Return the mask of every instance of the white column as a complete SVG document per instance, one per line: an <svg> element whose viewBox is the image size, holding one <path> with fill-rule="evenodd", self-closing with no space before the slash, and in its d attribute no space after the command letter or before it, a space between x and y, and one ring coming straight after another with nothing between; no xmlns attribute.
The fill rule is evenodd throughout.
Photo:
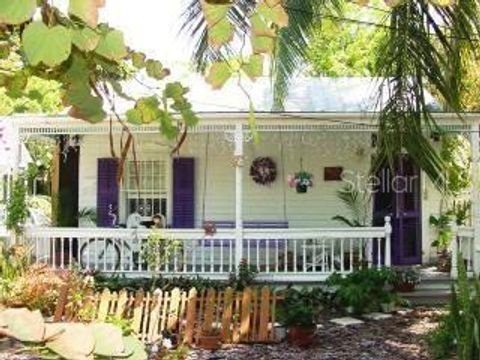
<svg viewBox="0 0 480 360"><path fill-rule="evenodd" d="M450 226L452 234L452 236L450 245L451 257L451 269L450 274L452 279L457 279L458 275L458 248L459 250L458 243L458 230L457 225L455 220L450 223Z"/></svg>
<svg viewBox="0 0 480 360"><path fill-rule="evenodd" d="M385 266L387 267L391 267L391 235L392 233L391 218L390 216L386 216L384 220L385 220Z"/></svg>
<svg viewBox="0 0 480 360"><path fill-rule="evenodd" d="M243 162L244 150L243 146L244 140L243 127L242 123L237 123L235 127L234 140L234 155L235 177L235 262L238 267L243 257L243 216L242 212L243 208Z"/></svg>
<svg viewBox="0 0 480 360"><path fill-rule="evenodd" d="M479 184L479 173L480 151L480 136L479 132L480 128L478 121L474 121L471 127L470 139L472 154L472 178L471 195L472 223L474 230L474 235L473 268L476 273L479 273L480 269L480 263L477 252L480 248L480 217Z"/></svg>

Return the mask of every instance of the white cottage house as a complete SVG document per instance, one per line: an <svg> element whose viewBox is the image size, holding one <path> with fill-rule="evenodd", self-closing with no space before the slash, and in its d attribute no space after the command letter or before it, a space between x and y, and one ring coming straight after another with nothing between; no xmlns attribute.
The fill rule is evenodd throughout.
<svg viewBox="0 0 480 360"><path fill-rule="evenodd" d="M428 263L432 256L431 241L434 236L428 218L439 211L440 194L425 176L405 156L403 174L408 184L405 191L391 191L388 171L383 173L382 183L366 204L368 222L366 227L348 227L332 218L337 215L349 216L348 208L338 198L336 192L353 179L367 179L375 146L376 124L374 86L369 79L295 79L283 112L271 112L269 81L259 81L251 91L256 103L256 126L262 140L254 143L248 121L248 103L241 93L233 84L218 92L211 91L199 82L192 82L190 98L201 120L177 153L171 155L172 144L159 134L157 125L131 126L135 141L140 186L136 186L134 158L129 155L122 182L117 182L118 159L112 157L109 135L111 131L117 155L122 136L121 126L114 121L93 125L66 117L25 116L12 118L20 137L55 136L62 138L58 160L58 190L70 193L67 210L77 213L85 209L96 209L97 225L81 223L79 227L49 228L30 228L26 235L34 246L36 259L61 267L70 267L75 263L92 270L138 274L154 271L175 275L198 275L224 279L242 259L255 266L261 279L276 281L315 281L323 279L334 271L349 272L363 262L370 266L398 264L403 265ZM136 213L145 226L157 213L165 218L166 229L161 232L165 237L179 240L182 244L159 269L149 269L142 257L142 247L151 229L126 227ZM462 121L452 114L438 112L434 117L444 129L462 134L472 141L474 165L474 183L478 184L479 134L480 115L465 115ZM470 270L480 266L477 255L480 238L478 222L474 221L472 227L456 229L458 237L452 244L454 252L460 246ZM313 186L300 193L287 183L288 175L302 170L312 173ZM478 189L475 185L471 194L474 214L478 214ZM267 171L266 181L258 180Z"/></svg>

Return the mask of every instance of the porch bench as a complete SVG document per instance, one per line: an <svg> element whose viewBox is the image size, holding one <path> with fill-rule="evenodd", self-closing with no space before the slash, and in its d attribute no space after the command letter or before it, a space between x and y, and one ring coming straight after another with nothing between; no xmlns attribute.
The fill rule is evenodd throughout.
<svg viewBox="0 0 480 360"><path fill-rule="evenodd" d="M288 229L289 225L288 221L266 221L257 220L253 221L243 221L243 229ZM258 240L259 247L267 247L267 243L269 243L269 247L284 246L284 239L273 239L268 240L264 239L265 240ZM228 246L228 241L220 239L210 240L212 239L204 239L204 246ZM235 221L213 221L217 228L222 229L235 229ZM243 246L247 247L249 241L256 247L256 240L250 239L245 239Z"/></svg>

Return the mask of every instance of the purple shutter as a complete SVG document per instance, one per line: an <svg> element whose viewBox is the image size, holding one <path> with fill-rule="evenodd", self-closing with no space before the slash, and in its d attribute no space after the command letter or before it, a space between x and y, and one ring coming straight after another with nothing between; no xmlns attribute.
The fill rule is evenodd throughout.
<svg viewBox="0 0 480 360"><path fill-rule="evenodd" d="M195 194L195 163L193 158L174 158L173 163L173 228L195 228L195 220L194 216L195 208L194 198Z"/></svg>
<svg viewBox="0 0 480 360"><path fill-rule="evenodd" d="M113 227L116 219L111 213L111 209L118 217L119 187L117 181L118 159L114 158L99 158L97 162L97 225L100 227Z"/></svg>

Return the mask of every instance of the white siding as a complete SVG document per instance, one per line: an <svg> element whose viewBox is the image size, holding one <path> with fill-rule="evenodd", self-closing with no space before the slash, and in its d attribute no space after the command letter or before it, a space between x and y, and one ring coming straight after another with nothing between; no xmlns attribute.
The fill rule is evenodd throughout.
<svg viewBox="0 0 480 360"><path fill-rule="evenodd" d="M244 190L244 220L253 220L288 221L291 227L341 226L330 219L338 214L347 215L344 207L336 197L335 192L343 183L339 181L323 181L324 166L341 166L346 170L367 174L370 163L370 137L368 133L328 132L330 133L263 133L260 144L249 143L245 145ZM208 165L205 158L206 154L207 134L189 135L179 155L196 158L196 224L200 227L203 220L234 220L235 196L234 186L233 149L223 134L212 134L208 136ZM80 156L80 207L96 207L96 158L111 156L108 135L89 135L83 137ZM276 181L268 186L257 185L250 178L249 173L251 161L258 156L270 156L277 164L278 175ZM146 134L137 136L137 153L139 160L167 156L168 150L161 135ZM300 170L300 158L303 158L303 169L314 174L314 187L309 189L308 194L298 194L286 184L286 175ZM282 145L284 155L282 159L281 152ZM115 140L118 149L118 139Z"/></svg>

